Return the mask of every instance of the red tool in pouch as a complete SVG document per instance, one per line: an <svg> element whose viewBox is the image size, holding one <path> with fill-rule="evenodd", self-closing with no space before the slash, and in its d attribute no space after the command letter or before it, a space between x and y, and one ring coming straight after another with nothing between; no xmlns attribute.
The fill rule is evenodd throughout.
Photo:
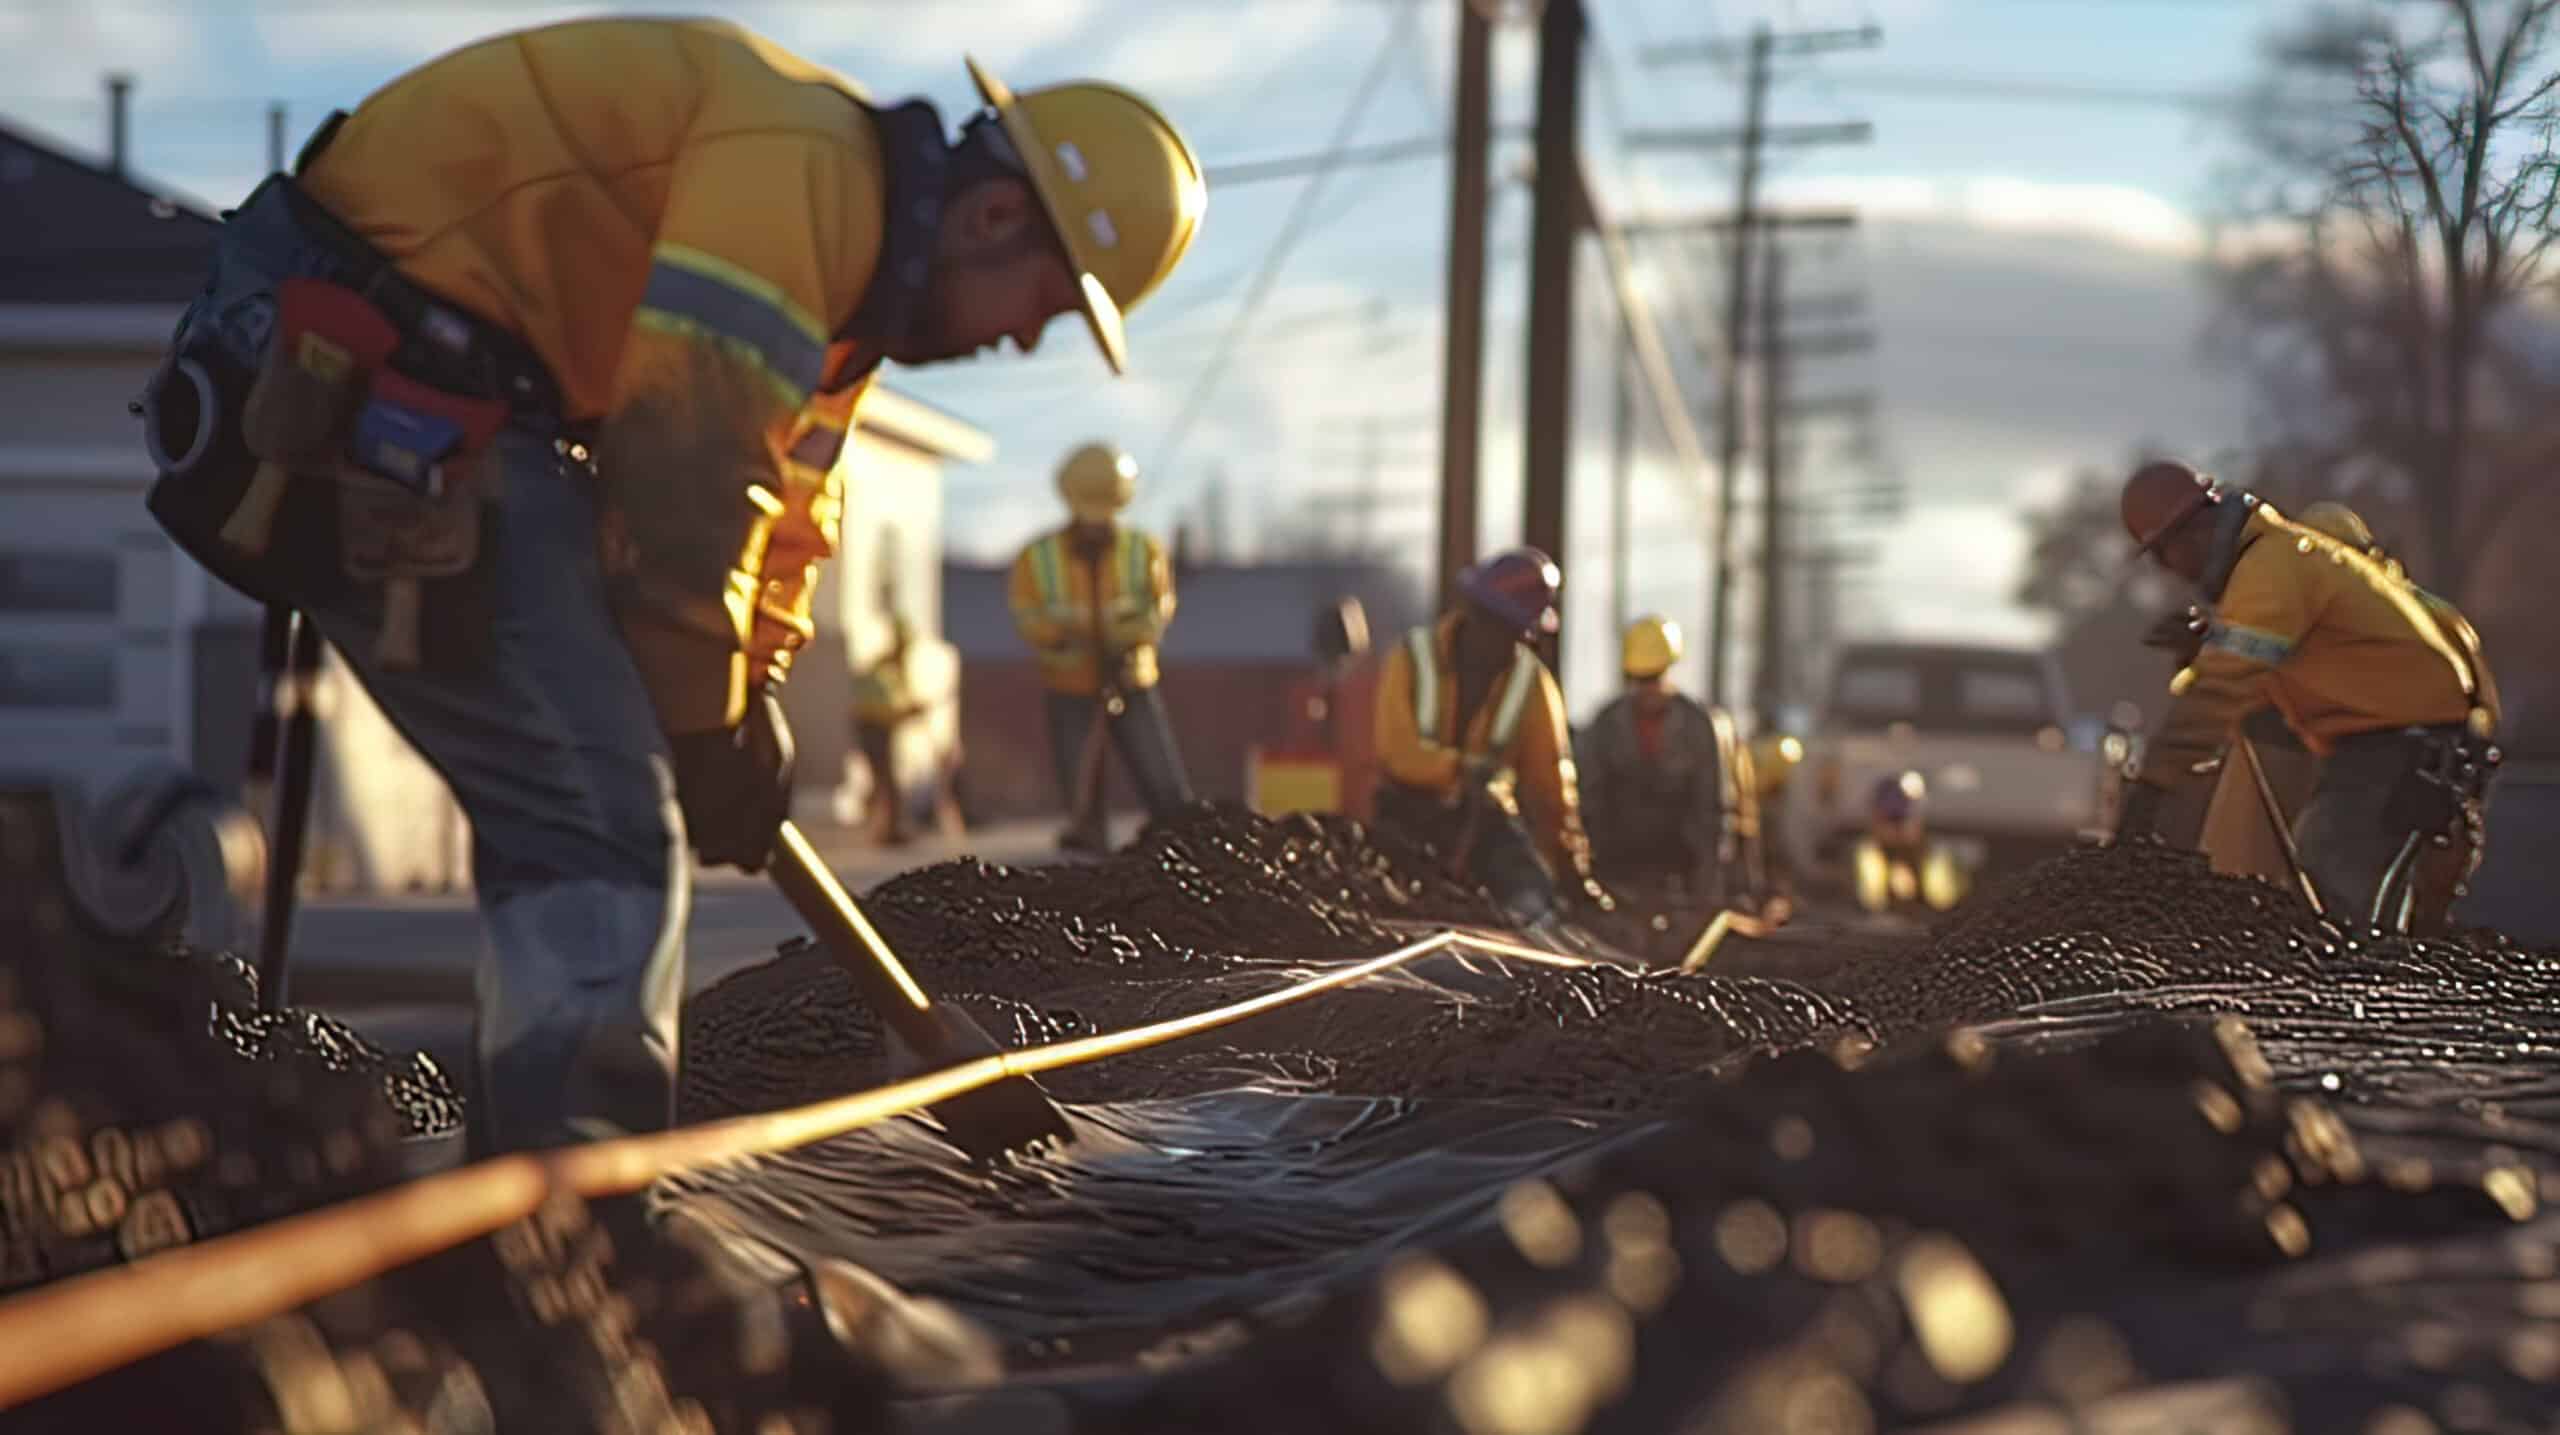
<svg viewBox="0 0 2560 1435"><path fill-rule="evenodd" d="M243 425L246 444L260 461L240 502L221 530L221 540L249 556L264 555L271 541L274 517L292 475L331 475L367 391L367 378L385 361L398 342L397 328L373 305L353 289L313 278L290 278L277 284L277 327L244 406Z"/></svg>
<svg viewBox="0 0 2560 1435"><path fill-rule="evenodd" d="M503 400L472 398L433 388L386 369L376 374L340 466L340 534L344 567L350 577L383 584L383 617L374 658L387 668L414 668L421 662L421 584L424 579L456 577L478 559L480 487L478 467L510 410Z"/></svg>

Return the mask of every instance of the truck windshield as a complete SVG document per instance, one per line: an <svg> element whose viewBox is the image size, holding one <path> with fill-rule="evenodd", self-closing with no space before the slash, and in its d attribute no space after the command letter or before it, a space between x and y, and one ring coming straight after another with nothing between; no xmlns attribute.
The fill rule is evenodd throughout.
<svg viewBox="0 0 2560 1435"><path fill-rule="evenodd" d="M1847 654L1834 676L1827 725L1838 730L1877 731L1902 722L1927 733L2031 734L2058 721L2044 675L2034 661L1997 653L1916 654L1871 652Z"/></svg>

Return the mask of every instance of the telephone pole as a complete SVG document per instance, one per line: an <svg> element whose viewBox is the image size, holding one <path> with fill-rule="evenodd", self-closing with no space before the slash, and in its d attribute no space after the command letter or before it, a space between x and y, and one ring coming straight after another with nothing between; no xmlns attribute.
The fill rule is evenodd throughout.
<svg viewBox="0 0 2560 1435"><path fill-rule="evenodd" d="M1566 482L1570 448L1575 261L1588 207L1579 147L1580 81L1584 26L1581 0L1546 0L1540 18L1538 88L1527 354L1524 519L1524 540L1560 564L1568 563ZM1560 633L1539 645L1551 670L1560 666Z"/></svg>
<svg viewBox="0 0 2560 1435"><path fill-rule="evenodd" d="M1760 384L1763 476L1762 522L1763 543L1756 707L1760 732L1776 730L1776 710L1784 700L1786 619L1785 612L1786 555L1790 532L1783 500L1786 440L1783 424L1783 393L1786 381L1784 248L1774 242L1769 246L1762 270Z"/></svg>
<svg viewBox="0 0 2560 1435"><path fill-rule="evenodd" d="M1748 290L1753 232L1757 225L1757 186L1772 37L1765 24L1756 26L1751 37L1745 95L1745 115L1726 291L1727 345L1722 375L1719 426L1719 502L1712 560L1713 586L1707 638L1707 662L1711 702L1730 705L1727 681L1729 623L1734 552L1732 532L1737 504L1742 426L1740 371L1749 315Z"/></svg>
<svg viewBox="0 0 2560 1435"><path fill-rule="evenodd" d="M1718 514L1710 559L1713 576L1707 631L1707 662L1710 701L1730 705L1729 661L1734 549L1733 533L1738 504L1743 415L1742 363L1750 332L1752 257L1764 220L1759 207L1760 162L1763 149L1772 143L1804 145L1855 142L1871 137L1871 129L1862 123L1797 126L1773 131L1765 124L1771 61L1776 54L1803 54L1870 46L1881 40L1878 27L1776 35L1764 24L1755 26L1747 42L1743 117L1739 129L1640 133L1628 135L1630 146L1704 148L1737 145L1740 149L1725 296L1726 346L1720 405ZM1643 55L1649 65L1729 56L1728 46L1711 43L1652 48Z"/></svg>
<svg viewBox="0 0 2560 1435"><path fill-rule="evenodd" d="M287 153L288 109L283 102L273 102L268 106L267 117L268 164L271 173L284 173L287 167Z"/></svg>
<svg viewBox="0 0 2560 1435"><path fill-rule="evenodd" d="M1481 419L1485 249L1491 119L1490 24L1477 5L1460 4L1457 30L1444 338L1444 368L1437 576L1440 607L1455 600L1458 574L1474 559L1477 532L1478 458Z"/></svg>
<svg viewBox="0 0 2560 1435"><path fill-rule="evenodd" d="M1631 603L1632 512L1634 389L1637 381L1633 339L1623 337L1616 349L1611 501L1612 528L1611 585L1611 620L1613 633L1622 634L1632 620Z"/></svg>

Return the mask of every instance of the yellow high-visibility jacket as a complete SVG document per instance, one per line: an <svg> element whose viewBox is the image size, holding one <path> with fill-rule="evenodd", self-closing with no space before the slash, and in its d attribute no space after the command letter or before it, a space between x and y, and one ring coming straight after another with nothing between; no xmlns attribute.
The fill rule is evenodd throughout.
<svg viewBox="0 0 2560 1435"><path fill-rule="evenodd" d="M1510 782L1496 785L1496 796L1509 811L1521 812L1555 874L1567 881L1590 874L1588 841L1581 819L1577 777L1560 686L1531 648L1521 644L1509 673L1497 679L1460 736L1457 732L1458 681L1453 651L1457 618L1452 614L1430 628L1418 628L1384 656L1374 716L1375 748L1387 780L1447 799L1457 794L1465 756L1488 755L1509 772Z"/></svg>
<svg viewBox="0 0 2560 1435"><path fill-rule="evenodd" d="M1019 632L1037 655L1044 684L1053 693L1092 697L1100 691L1100 658L1095 644L1097 591L1101 608L1099 623L1103 653L1120 655L1119 686L1131 689L1153 688L1161 678L1157 648L1177 608L1171 566L1160 544L1145 533L1123 524L1111 527L1106 545L1088 550L1076 543L1072 525L1045 535L1023 548L1011 570L1008 601Z"/></svg>
<svg viewBox="0 0 2560 1435"><path fill-rule="evenodd" d="M2495 725L2497 697L2470 626L2441 598L2431 603L2398 572L2331 538L2283 519L2273 507L2261 504L2251 518L2201 651L2171 685L2175 696L2142 762L2142 781L2172 789L2198 777L2196 769L2227 743L2240 719L2271 702L2312 752L2326 756L2339 739L2367 731L2463 723L2476 702Z"/></svg>
<svg viewBox="0 0 2560 1435"><path fill-rule="evenodd" d="M300 179L312 196L429 290L524 340L552 370L571 420L603 420L598 448L608 515L603 545L623 627L667 731L729 726L743 714L746 690L811 636L815 565L836 550L844 501L834 465L879 355L846 331L892 248L881 127L853 84L730 23L704 20L608 19L566 22L477 42L400 77L361 103Z"/></svg>

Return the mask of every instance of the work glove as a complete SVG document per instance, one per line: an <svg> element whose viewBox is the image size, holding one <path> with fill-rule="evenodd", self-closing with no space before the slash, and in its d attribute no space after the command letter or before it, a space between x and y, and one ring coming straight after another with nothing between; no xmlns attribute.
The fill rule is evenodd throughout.
<svg viewBox="0 0 2560 1435"><path fill-rule="evenodd" d="M744 721L738 727L675 735L670 742L679 801L693 849L705 865L735 867L747 873L761 872L773 853L781 824L788 818L795 749L777 684L768 683L750 697Z"/></svg>
<svg viewBox="0 0 2560 1435"><path fill-rule="evenodd" d="M2114 841L2120 845L2135 840L2154 836L2161 804L2166 795L2165 790L2147 782L2129 781L2123 789Z"/></svg>
<svg viewBox="0 0 2560 1435"><path fill-rule="evenodd" d="M2165 614L2147 630L2142 640L2145 645L2169 650L2177 656L2183 667L2194 662L2211 627L2211 620L2201 607L2189 606L2181 611Z"/></svg>

